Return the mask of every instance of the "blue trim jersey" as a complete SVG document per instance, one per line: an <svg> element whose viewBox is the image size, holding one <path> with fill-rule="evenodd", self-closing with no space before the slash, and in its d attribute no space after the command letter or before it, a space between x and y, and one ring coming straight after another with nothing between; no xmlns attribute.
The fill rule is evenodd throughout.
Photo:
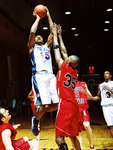
<svg viewBox="0 0 113 150"><path fill-rule="evenodd" d="M110 82L104 82L100 85L101 97L101 106L102 106L112 105L113 107L113 94L105 88L104 87L104 86L108 86L112 91L113 89L113 81L108 81Z"/></svg>
<svg viewBox="0 0 113 150"><path fill-rule="evenodd" d="M52 63L50 51L46 44L45 45L41 45L41 46L37 44L35 44L35 45L32 52L30 54L29 53L32 64L32 73L40 72L41 71L47 71L52 73Z"/></svg>

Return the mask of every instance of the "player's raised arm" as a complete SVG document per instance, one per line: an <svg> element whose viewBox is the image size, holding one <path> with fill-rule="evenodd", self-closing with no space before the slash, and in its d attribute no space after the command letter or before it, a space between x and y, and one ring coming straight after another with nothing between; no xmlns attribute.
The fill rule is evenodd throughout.
<svg viewBox="0 0 113 150"><path fill-rule="evenodd" d="M50 13L47 7L46 6L47 12L47 16L49 24L50 30L51 34L52 33L53 23Z"/></svg>
<svg viewBox="0 0 113 150"><path fill-rule="evenodd" d="M50 31L50 35L48 36L47 43L45 44L47 44L49 48L51 48L53 44L53 32L52 34L53 23L50 13L47 7L46 6L47 12L47 16L49 24Z"/></svg>
<svg viewBox="0 0 113 150"><path fill-rule="evenodd" d="M41 18L36 14L35 13L36 19L32 26L31 26L29 38L28 45L28 49L30 50L33 46L34 48L35 40L35 34L37 30L39 22Z"/></svg>
<svg viewBox="0 0 113 150"><path fill-rule="evenodd" d="M62 37L62 29L61 25L58 25L57 27L57 31L60 44L60 48L63 58L66 59L68 57L67 50L64 44Z"/></svg>
<svg viewBox="0 0 113 150"><path fill-rule="evenodd" d="M63 59L62 60L61 55L59 49L58 39L57 34L57 26L54 22L53 26L53 30L52 28L53 32L53 47L55 55L55 59L58 65L59 65L59 70L61 67L61 63L62 65Z"/></svg>

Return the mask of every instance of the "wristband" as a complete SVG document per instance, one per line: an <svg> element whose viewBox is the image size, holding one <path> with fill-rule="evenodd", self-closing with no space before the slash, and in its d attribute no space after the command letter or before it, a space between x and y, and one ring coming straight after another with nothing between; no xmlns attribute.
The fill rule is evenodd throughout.
<svg viewBox="0 0 113 150"><path fill-rule="evenodd" d="M54 49L60 48L60 46L58 45L54 45L53 48Z"/></svg>

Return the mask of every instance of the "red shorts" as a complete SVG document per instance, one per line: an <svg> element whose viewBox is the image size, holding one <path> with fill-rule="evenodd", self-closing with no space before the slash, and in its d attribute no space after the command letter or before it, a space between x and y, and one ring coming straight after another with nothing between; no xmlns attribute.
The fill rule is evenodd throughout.
<svg viewBox="0 0 113 150"><path fill-rule="evenodd" d="M28 142L27 141L25 142L26 141L22 138L19 139L14 142L14 146L15 150L29 150L30 146Z"/></svg>
<svg viewBox="0 0 113 150"><path fill-rule="evenodd" d="M80 131L83 130L83 122L87 121L90 122L90 119L88 110L79 110L79 123Z"/></svg>
<svg viewBox="0 0 113 150"><path fill-rule="evenodd" d="M31 106L33 114L35 115L36 113L36 105L35 107L34 102L31 102Z"/></svg>
<svg viewBox="0 0 113 150"><path fill-rule="evenodd" d="M61 100L61 98L58 106L58 108L56 122L56 137L61 136L65 136L69 137L78 136L79 132L78 119L78 107L74 104L71 102L65 100Z"/></svg>

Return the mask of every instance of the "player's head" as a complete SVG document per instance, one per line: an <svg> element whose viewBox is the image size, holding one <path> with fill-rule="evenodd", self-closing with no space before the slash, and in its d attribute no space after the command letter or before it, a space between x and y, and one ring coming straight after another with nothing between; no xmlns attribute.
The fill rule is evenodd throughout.
<svg viewBox="0 0 113 150"><path fill-rule="evenodd" d="M41 35L37 35L35 38L35 43L39 45L42 45L44 43L43 38Z"/></svg>
<svg viewBox="0 0 113 150"><path fill-rule="evenodd" d="M68 57L68 59L67 57L65 61L67 65L68 65L74 69L75 69L75 67L79 65L80 61L79 57L76 56L76 55L72 55Z"/></svg>
<svg viewBox="0 0 113 150"><path fill-rule="evenodd" d="M104 77L105 81L106 81L110 80L112 76L110 72L111 71L105 71L104 73Z"/></svg>
<svg viewBox="0 0 113 150"><path fill-rule="evenodd" d="M11 114L10 116L9 111L3 108L0 108L0 125L4 123L8 123L11 117Z"/></svg>

